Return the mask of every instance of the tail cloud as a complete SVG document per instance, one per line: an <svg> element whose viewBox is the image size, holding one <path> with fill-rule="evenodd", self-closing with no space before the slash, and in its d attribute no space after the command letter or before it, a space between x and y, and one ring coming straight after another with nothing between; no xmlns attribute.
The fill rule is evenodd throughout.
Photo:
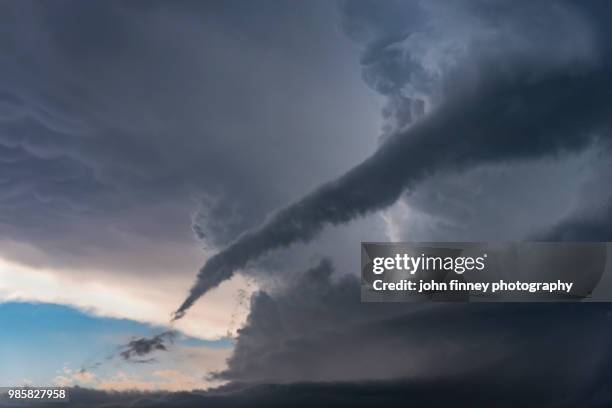
<svg viewBox="0 0 612 408"><path fill-rule="evenodd" d="M364 54L364 71L370 84L387 96L390 104L410 102L421 110L428 104L427 112L417 120L412 117L396 123L374 154L339 178L323 185L300 200L274 213L258 228L245 232L227 247L209 259L201 269L187 297L173 315L173 320L180 319L200 297L264 254L298 243L310 241L327 226L342 224L393 204L403 192L433 173L459 170L486 163L528 159L583 149L596 142L608 145L612 112L612 61L606 49L596 47L596 39L587 56L582 46L573 53L567 50L564 27L575 34L575 24L579 25L589 40L602 34L596 20L587 22L586 13L574 18L555 6L550 13L556 31L543 38L557 37L561 42L558 46L547 41L507 41L509 49L504 49L503 32L487 42L478 32L466 40L465 52L453 60L452 68L443 74L416 62L419 56L410 46L411 38L430 38L421 32L415 37L412 30L397 30L386 41L384 32L370 42ZM363 25L367 14L367 5L374 7L385 6L379 2L364 2L365 6L351 8L350 18ZM406 96L409 89L415 90L417 84L427 83L434 96L429 100ZM403 105L391 109L395 116L407 111ZM510 31L524 35L538 34L515 28ZM525 21L520 9L516 14L516 21ZM453 35L442 23L441 34ZM399 46L405 47L400 54L396 51ZM491 30L482 30L490 37ZM422 50L418 43L413 49ZM431 29L431 25L420 25Z"/></svg>
<svg viewBox="0 0 612 408"><path fill-rule="evenodd" d="M148 338L142 337L131 340L119 354L126 361L144 363L154 361L153 359L142 359L142 357L146 356L155 351L168 351L167 343L173 343L177 335L177 332L170 330L153 336L154 337Z"/></svg>

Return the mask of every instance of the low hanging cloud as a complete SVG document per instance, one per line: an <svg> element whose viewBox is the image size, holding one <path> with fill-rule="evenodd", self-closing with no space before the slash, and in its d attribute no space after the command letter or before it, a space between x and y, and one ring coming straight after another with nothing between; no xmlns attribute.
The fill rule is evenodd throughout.
<svg viewBox="0 0 612 408"><path fill-rule="evenodd" d="M146 356L155 351L167 351L169 344L173 343L177 335L176 331L169 330L149 338L142 337L131 340L119 354L125 361L144 363L155 361L151 359L142 359Z"/></svg>
<svg viewBox="0 0 612 408"><path fill-rule="evenodd" d="M598 303L584 304L449 304L423 305L394 303L362 304L359 299L360 284L357 277L348 274L336 280L331 277L334 269L329 261L325 260L296 277L284 290L261 292L254 296L248 322L240 332L233 355L228 359L228 368L216 374L218 378L240 383L353 382L372 380L383 381L408 378L418 381L429 382L471 379L483 382L493 372L498 382L505 378L516 387L525 390L536 382L541 391L559 389L579 391L590 385L596 388L610 371L612 358L607 345L612 336L610 328L610 306Z"/></svg>
<svg viewBox="0 0 612 408"><path fill-rule="evenodd" d="M490 378L459 377L451 381L439 380L428 382L409 380L385 381L372 381L349 383L343 382L283 384L233 385L210 391L170 392L103 391L80 388L69 389L71 406L76 408L117 407L144 408L179 407L242 408L278 406L289 406L297 408L309 408L315 406L331 406L345 408L357 408L377 406L401 406L409 403L415 406L457 406L513 408L517 406L539 408L545 407L566 408L582 407L587 408L607 407L612 399L609 391L596 388L597 393L591 394L582 390L557 388L553 391L538 386L539 380L519 392L507 384ZM58 404L41 402L37 406L53 408ZM7 407L24 406L19 403L9 403Z"/></svg>
<svg viewBox="0 0 612 408"><path fill-rule="evenodd" d="M399 39L396 32L377 34L367 49L364 65L372 81L388 95L399 95L407 88L414 90L427 81L427 87L416 94L429 92L428 99L410 98L411 103L428 104L430 112L420 119L408 118L409 128L398 124L374 154L336 180L326 183L302 199L274 213L260 226L244 233L222 251L211 257L200 270L188 296L175 312L173 319L180 319L199 297L232 276L234 272L271 251L311 240L327 225L341 224L393 204L403 192L433 174L461 170L482 164L531 159L582 150L596 143L607 149L612 108L612 74L609 51L600 42L605 31L597 21L586 13L562 3L544 2L535 7L519 4L508 4L507 21L497 31L485 30L500 17L480 3L453 10L466 21L481 22L472 26L458 24L461 43L438 41L431 44L443 55L453 50L451 59L432 69L418 59L428 57L417 53L428 43L410 44L411 39L429 35L433 38L454 34L446 28L431 32L405 27ZM425 18L442 26L448 10L432 8L424 10ZM547 19L549 28L533 27L524 21L533 12ZM395 75L403 69L407 72L400 77Z"/></svg>
<svg viewBox="0 0 612 408"><path fill-rule="evenodd" d="M125 362L136 364L145 364L158 362L155 357L148 357L153 353L160 351L164 352L169 351L170 346L173 345L179 334L176 330L167 330L148 337L140 337L131 339L128 343L120 347L118 351L108 355L104 358L89 364L83 365L77 373L83 375L90 374L115 358L118 357Z"/></svg>

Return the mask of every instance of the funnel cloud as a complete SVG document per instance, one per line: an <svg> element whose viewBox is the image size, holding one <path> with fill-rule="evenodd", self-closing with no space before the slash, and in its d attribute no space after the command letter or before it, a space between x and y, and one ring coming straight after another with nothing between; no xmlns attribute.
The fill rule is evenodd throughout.
<svg viewBox="0 0 612 408"><path fill-rule="evenodd" d="M612 71L603 69L587 74L575 74L560 70L534 83L526 82L530 72L520 70L508 76L494 71L478 87L447 102L433 113L410 126L406 131L394 134L369 158L336 180L326 183L310 194L274 214L260 227L243 234L226 248L211 258L200 270L188 296L174 314L173 320L180 319L196 300L252 261L273 250L283 248L295 243L311 241L326 225L340 224L393 204L405 190L434 172L455 170L491 161L518 160L586 148L597 140L609 138L607 119L612 115Z"/></svg>
<svg viewBox="0 0 612 408"><path fill-rule="evenodd" d="M580 150L597 143L607 147L609 134L608 118L612 112L612 70L609 50L602 40L607 35L605 24L592 16L587 24L586 13L566 3L506 4L504 24L499 24L499 16L483 4L438 7L432 5L392 2L381 8L374 1L345 2L343 9L344 25L349 36L366 44L361 63L365 82L387 98L382 144L373 155L338 178L323 185L300 200L275 212L261 225L244 233L207 261L201 269L187 297L173 315L173 320L180 319L197 299L264 254L297 243L310 241L327 225L338 225L392 205L405 191L432 174L448 171L458 171L482 164L534 158ZM531 23L530 15L546 16L551 28ZM446 23L450 15L459 22L450 27Z"/></svg>

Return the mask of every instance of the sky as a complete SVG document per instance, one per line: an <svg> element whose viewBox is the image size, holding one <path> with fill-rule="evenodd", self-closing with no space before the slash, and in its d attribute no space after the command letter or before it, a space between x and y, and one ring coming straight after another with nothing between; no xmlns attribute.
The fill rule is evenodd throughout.
<svg viewBox="0 0 612 408"><path fill-rule="evenodd" d="M299 1L38 1L1 1L0 7L0 384L81 385L83 405L112 400L109 390L157 391L150 397L171 403L177 390L212 389L206 394L190 394L186 404L280 400L304 394L306 405L331 395L354 407L352 396L387 389L389 402L409 392L419 398L438 386L447 387L450 400L466 385L486 383L493 401L503 389L491 383L513 382L534 402L561 388L556 404L604 404L612 396L603 385L610 374L610 308L604 304L527 305L360 304L359 297L359 244L363 241L506 241L529 240L611 241L612 225L610 122L612 114L612 50L609 41L612 9L604 0L519 2L506 1L328 0ZM178 334L138 363L120 356L127 343L172 329ZM130 395L125 404L149 404Z"/></svg>
<svg viewBox="0 0 612 408"><path fill-rule="evenodd" d="M46 303L30 303L8 302L0 305L0 323L4 329L2 339L0 380L2 384L47 386L52 385L78 385L103 389L127 390L133 388L152 390L157 389L180 390L187 386L200 387L206 372L204 368L207 364L210 369L221 369L233 345L228 337L210 341L184 336L177 340L177 350L170 361L160 356L153 370L143 364L126 364L116 357L118 345L124 344L136 336L148 336L155 327L132 320L98 317L68 306ZM81 372L83 368L88 369L100 360L101 355L106 364L94 373L89 370Z"/></svg>

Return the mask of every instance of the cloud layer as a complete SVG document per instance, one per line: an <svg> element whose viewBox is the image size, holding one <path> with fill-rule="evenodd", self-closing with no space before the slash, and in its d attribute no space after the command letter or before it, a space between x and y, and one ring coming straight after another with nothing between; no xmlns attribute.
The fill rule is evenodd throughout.
<svg viewBox="0 0 612 408"><path fill-rule="evenodd" d="M108 315L128 317L156 323L164 322L189 285L192 273L216 249L262 219L267 212L365 156L375 143L378 101L363 84L348 41L338 27L333 4L317 1L295 6L274 0L257 7L236 2L152 2L147 5L113 1L84 5L78 1L60 1L52 5L37 1L0 4L3 32L0 49L0 258L16 268L4 268L0 300L15 299L66 302ZM234 305L231 297L207 305L208 318L193 317L190 334L223 335ZM41 271L54 282L43 294L34 282ZM64 292L57 287L84 280L83 291ZM123 297L123 301L107 302L107 293ZM337 115L356 116L352 121L341 120ZM91 286L97 286L98 296L92 295Z"/></svg>

